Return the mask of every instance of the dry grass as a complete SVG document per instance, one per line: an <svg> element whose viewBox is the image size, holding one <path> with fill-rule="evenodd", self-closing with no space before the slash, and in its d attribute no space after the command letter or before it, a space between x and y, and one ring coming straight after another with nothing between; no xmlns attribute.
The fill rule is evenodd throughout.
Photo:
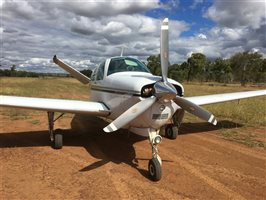
<svg viewBox="0 0 266 200"><path fill-rule="evenodd" d="M214 114L218 119L218 121L227 120L247 126L266 126L266 95L261 97L256 97L242 100L238 101L233 101L222 103L204 106L208 110ZM258 90L265 89L266 85L262 85L256 86L253 85L245 87L242 87L238 84L225 85L217 84L206 84L184 84L186 96L192 96L213 94L234 92L245 91ZM188 115L185 120L190 121L199 120L192 116Z"/></svg>
<svg viewBox="0 0 266 200"><path fill-rule="evenodd" d="M84 100L88 99L89 90L87 85L84 85L75 79L71 78L58 78L54 77L34 78L17 78L11 77L13 78L0 78L1 91L0 92L3 95L14 95L18 96L39 97L55 98L78 99Z"/></svg>

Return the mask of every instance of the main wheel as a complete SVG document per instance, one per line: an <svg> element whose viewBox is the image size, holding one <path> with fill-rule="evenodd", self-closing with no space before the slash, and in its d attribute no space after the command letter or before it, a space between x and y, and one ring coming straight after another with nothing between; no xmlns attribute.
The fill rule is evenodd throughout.
<svg viewBox="0 0 266 200"><path fill-rule="evenodd" d="M165 129L165 136L170 139L176 139L177 135L178 135L178 128L175 126L171 125L167 125Z"/></svg>
<svg viewBox="0 0 266 200"><path fill-rule="evenodd" d="M149 170L149 174L152 180L155 181L159 181L161 179L162 173L161 165L157 158L152 158L149 162L148 168Z"/></svg>
<svg viewBox="0 0 266 200"><path fill-rule="evenodd" d="M61 149L63 145L63 137L62 133L60 133L56 130L54 134L54 138L53 145L54 149Z"/></svg>

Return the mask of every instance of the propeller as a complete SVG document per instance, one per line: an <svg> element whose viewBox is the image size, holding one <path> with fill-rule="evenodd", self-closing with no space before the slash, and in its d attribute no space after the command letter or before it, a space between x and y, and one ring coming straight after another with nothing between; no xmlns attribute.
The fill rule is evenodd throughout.
<svg viewBox="0 0 266 200"><path fill-rule="evenodd" d="M154 102L155 104L156 99L153 95L152 97L145 99L137 103L131 107L117 118L111 123L103 129L106 132L112 132L117 130L121 128L140 115L144 112L149 108L151 107Z"/></svg>
<svg viewBox="0 0 266 200"><path fill-rule="evenodd" d="M161 62L162 80L155 83L153 87L153 96L142 100L131 107L123 113L111 123L103 129L106 132L112 132L117 130L123 127L133 120L139 116L152 106L157 100L160 101L165 102L173 100L180 107L190 113L214 125L218 124L215 117L209 112L203 108L181 97L177 96L177 92L175 88L172 84L168 82L167 77L168 73L169 53L168 30L168 18L165 18L162 23L161 28L160 54Z"/></svg>

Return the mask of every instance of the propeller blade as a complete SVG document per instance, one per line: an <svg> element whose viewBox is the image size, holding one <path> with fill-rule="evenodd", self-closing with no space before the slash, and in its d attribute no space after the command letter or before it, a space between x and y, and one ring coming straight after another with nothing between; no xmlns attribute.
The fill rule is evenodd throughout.
<svg viewBox="0 0 266 200"><path fill-rule="evenodd" d="M177 98L173 99L177 105L178 105L183 109L192 114L206 121L207 121L212 124L215 125L217 124L217 120L215 119L214 115L210 113L210 112L199 106L185 99L178 96L175 97Z"/></svg>
<svg viewBox="0 0 266 200"><path fill-rule="evenodd" d="M152 96L152 97L145 99L137 103L131 107L117 118L111 123L103 129L106 132L112 132L117 130L121 128L133 120L144 112L154 104L156 100L156 97Z"/></svg>
<svg viewBox="0 0 266 200"><path fill-rule="evenodd" d="M161 68L162 74L162 78L164 82L167 82L168 68L169 58L169 49L168 32L168 18L165 18L161 26L161 33L160 50Z"/></svg>

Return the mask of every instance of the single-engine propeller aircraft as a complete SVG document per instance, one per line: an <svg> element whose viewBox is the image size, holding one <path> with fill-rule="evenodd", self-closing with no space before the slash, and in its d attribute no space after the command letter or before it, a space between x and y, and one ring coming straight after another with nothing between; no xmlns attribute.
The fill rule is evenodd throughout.
<svg viewBox="0 0 266 200"><path fill-rule="evenodd" d="M62 135L54 130L54 112L71 113L79 113L98 116L102 116L114 120L102 130L106 132L113 132L122 128L128 129L132 132L139 135L148 137L150 142L152 153L151 159L148 164L148 170L152 180L157 181L161 179L162 165L162 161L158 153L157 146L163 140L159 133L160 128L165 129L165 136L171 139L175 139L178 133L178 129L182 121L185 111L186 111L216 126L217 122L213 114L199 106L203 105L257 96L266 95L266 90L209 95L205 96L184 97L184 88L180 83L174 80L167 78L168 70L168 59L169 55L168 44L168 18L163 20L161 27L161 34L160 49L162 77L152 75L147 67L141 62L134 58L121 56L109 58L100 64L93 72L90 79L75 69L54 56L53 60L58 65L64 69L83 84L90 84L91 92L90 101L86 101L55 99L8 96L0 96L0 106L31 109L48 111L48 116L50 139L55 149L62 149L63 141Z"/></svg>

